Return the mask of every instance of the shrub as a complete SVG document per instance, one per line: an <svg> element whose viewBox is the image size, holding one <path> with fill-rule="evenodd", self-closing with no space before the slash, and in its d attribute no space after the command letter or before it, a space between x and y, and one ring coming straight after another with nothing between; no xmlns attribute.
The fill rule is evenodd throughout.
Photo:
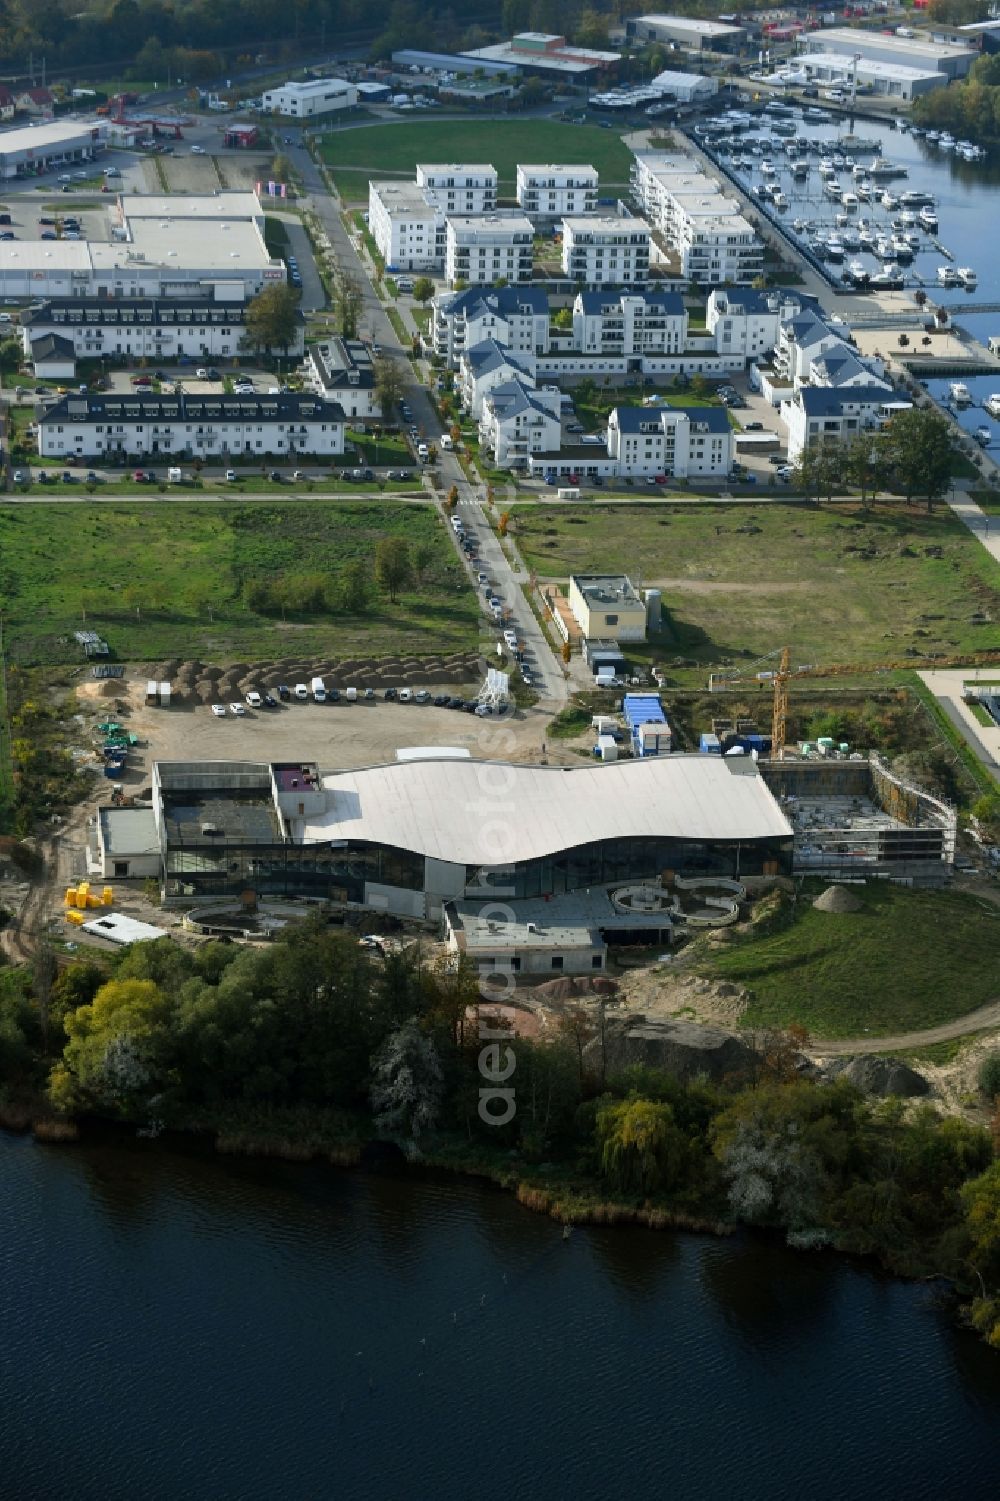
<svg viewBox="0 0 1000 1501"><path fill-rule="evenodd" d="M1000 1097L1000 1051L990 1053L985 1057L979 1069L978 1078L979 1089L986 1098L992 1100Z"/></svg>

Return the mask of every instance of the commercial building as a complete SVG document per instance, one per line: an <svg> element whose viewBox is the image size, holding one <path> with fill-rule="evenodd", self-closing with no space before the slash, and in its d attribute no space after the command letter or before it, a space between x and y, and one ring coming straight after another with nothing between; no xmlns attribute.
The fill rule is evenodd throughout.
<svg viewBox="0 0 1000 1501"><path fill-rule="evenodd" d="M812 53L833 53L862 62L875 62L898 65L926 72L938 72L951 80L965 77L979 53L977 47L948 41L922 33L906 36L849 28L832 28L811 31L801 38L802 50Z"/></svg>
<svg viewBox="0 0 1000 1501"><path fill-rule="evenodd" d="M565 276L589 286L642 286L649 278L650 226L641 218L626 216L592 216L562 219L562 269Z"/></svg>
<svg viewBox="0 0 1000 1501"><path fill-rule="evenodd" d="M663 70L652 79L649 88L663 100L672 100L679 104L688 105L714 98L719 90L719 80L715 77L671 70Z"/></svg>
<svg viewBox="0 0 1000 1501"><path fill-rule="evenodd" d="M0 243L0 298L12 300L78 298L249 300L266 286L287 283L285 263L270 255L263 238L263 212L256 194L236 192L171 199L158 195L123 197L114 205L111 242L26 239Z"/></svg>
<svg viewBox="0 0 1000 1501"><path fill-rule="evenodd" d="M160 841L163 894L171 906L254 890L259 896L299 895L356 904L408 917L439 919L447 901L524 900L654 878L667 870L686 876L781 873L791 869L791 827L751 761L735 767L733 758L681 755L599 766L543 767L503 764L504 791L494 819L484 821L481 801L490 766L473 760L422 759L324 775L309 766L232 763L154 763L152 804Z"/></svg>
<svg viewBox="0 0 1000 1501"><path fill-rule="evenodd" d="M647 617L645 603L627 575L571 575L569 583L569 607L585 639L611 637L620 641L645 641Z"/></svg>
<svg viewBox="0 0 1000 1501"><path fill-rule="evenodd" d="M444 214L432 196L413 182L386 180L371 180L369 186L369 228L379 252L389 270L440 270L444 263L446 222Z"/></svg>
<svg viewBox="0 0 1000 1501"><path fill-rule="evenodd" d="M627 36L631 42L666 42L688 51L738 51L747 39L747 33L744 27L735 24L703 20L693 17L668 14L653 14L629 18L627 22Z"/></svg>
<svg viewBox="0 0 1000 1501"><path fill-rule="evenodd" d="M122 396L110 394L74 394L44 410L38 421L38 450L41 458L64 463L72 458L122 461L173 456L222 463L234 458L263 460L278 456L343 454L345 443L345 417L338 405L310 396L288 394L233 396L156 395L136 392Z"/></svg>
<svg viewBox="0 0 1000 1501"><path fill-rule="evenodd" d="M811 52L795 58L796 69L806 74L811 81L822 84L840 86L850 91L856 83L867 92L908 102L949 82L949 75L935 68L911 66L896 62L873 60L855 62L853 57L838 52Z"/></svg>
<svg viewBox="0 0 1000 1501"><path fill-rule="evenodd" d="M607 452L616 463L619 476L649 477L653 476L723 478L731 472L733 457L733 432L724 408L663 406L659 407L616 407L608 415Z"/></svg>
<svg viewBox="0 0 1000 1501"><path fill-rule="evenodd" d="M487 77L508 78L516 75L516 69L513 64L489 61L465 55L433 52L414 49L401 49L392 53L391 60L395 67L401 69L405 68L414 73L449 75L467 75L480 74Z"/></svg>
<svg viewBox="0 0 1000 1501"><path fill-rule="evenodd" d="M575 79L584 79L590 75L609 69L622 60L619 52L593 49L567 44L565 36L538 32L524 32L513 37L510 41L468 51L463 55L473 59L514 65L521 72L543 76L555 74Z"/></svg>
<svg viewBox="0 0 1000 1501"><path fill-rule="evenodd" d="M738 200L727 198L708 175L697 168L687 156L657 152L637 152L632 172L633 193L636 201L661 237L668 252L676 261L678 273L686 279L708 285L749 283L762 273L764 248L758 234L743 214Z"/></svg>
<svg viewBox="0 0 1000 1501"><path fill-rule="evenodd" d="M521 286L494 288L473 285L463 291L440 294L434 299L431 337L434 351L452 370L458 366L463 351L491 338L515 351L542 354L549 349L549 307L547 294L540 288Z"/></svg>
<svg viewBox="0 0 1000 1501"><path fill-rule="evenodd" d="M120 362L136 359L147 359L166 364L200 358L229 359L240 353L248 303L211 299L100 298L66 297L47 299L23 309L20 320L25 353L30 354L37 339L53 334L70 340L76 359L108 359ZM297 314L295 338L288 348L275 352L299 355L304 349L304 320Z"/></svg>
<svg viewBox="0 0 1000 1501"><path fill-rule="evenodd" d="M533 264L533 231L531 223L525 216L515 213L495 213L447 219L445 227L445 278L452 286L458 280L479 284L503 280L513 284L531 280Z"/></svg>
<svg viewBox="0 0 1000 1501"><path fill-rule="evenodd" d="M369 346L361 340L335 337L309 345L304 366L306 382L309 388L324 401L336 403L348 419L365 421L378 418L381 414L381 407L375 387L374 367Z"/></svg>
<svg viewBox="0 0 1000 1501"><path fill-rule="evenodd" d="M416 168L416 185L447 215L483 215L493 212L497 205L498 173L491 164L418 164Z"/></svg>
<svg viewBox="0 0 1000 1501"><path fill-rule="evenodd" d="M552 219L568 216L596 213L598 203L598 172L590 165L542 164L519 164L517 168L516 189L517 202L525 213L533 217Z"/></svg>
<svg viewBox="0 0 1000 1501"><path fill-rule="evenodd" d="M294 119L308 119L340 112L356 107L359 93L353 84L337 78L325 78L301 82L289 81L278 88L265 91L262 97L264 111Z"/></svg>
<svg viewBox="0 0 1000 1501"><path fill-rule="evenodd" d="M479 440L482 449L489 451L497 468L526 469L531 457L558 453L561 433L561 396L557 390L537 390L533 379L515 376L493 387L484 397L479 424Z"/></svg>
<svg viewBox="0 0 1000 1501"><path fill-rule="evenodd" d="M627 290L622 292L586 291L578 293L573 303L573 333L575 347L583 354L621 356L628 359L654 354L679 354L687 342L688 316L682 294Z"/></svg>
<svg viewBox="0 0 1000 1501"><path fill-rule="evenodd" d="M56 165L78 165L92 160L105 149L107 136L106 126L100 121L77 121L65 119L14 128L0 132L0 179L33 176L47 171Z"/></svg>

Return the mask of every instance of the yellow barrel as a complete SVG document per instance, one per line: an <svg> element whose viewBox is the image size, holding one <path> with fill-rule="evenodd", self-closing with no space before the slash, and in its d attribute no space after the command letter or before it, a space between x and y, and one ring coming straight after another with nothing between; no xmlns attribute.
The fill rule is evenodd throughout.
<svg viewBox="0 0 1000 1501"><path fill-rule="evenodd" d="M74 909L70 909L65 914L66 920L72 924L77 926L82 925L85 919L84 915L81 911Z"/></svg>
<svg viewBox="0 0 1000 1501"><path fill-rule="evenodd" d="M67 887L64 900L67 906L75 906L76 902L76 887Z"/></svg>
<svg viewBox="0 0 1000 1501"><path fill-rule="evenodd" d="M88 893L86 899L86 904L88 908L99 908L104 905L102 898L95 893Z"/></svg>
<svg viewBox="0 0 1000 1501"><path fill-rule="evenodd" d="M113 903L113 889L110 885L103 888L102 899L103 905L110 907Z"/></svg>

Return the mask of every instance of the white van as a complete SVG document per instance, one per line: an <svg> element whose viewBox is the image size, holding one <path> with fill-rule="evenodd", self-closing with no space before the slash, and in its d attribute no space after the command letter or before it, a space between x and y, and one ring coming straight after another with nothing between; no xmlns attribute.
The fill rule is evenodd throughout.
<svg viewBox="0 0 1000 1501"><path fill-rule="evenodd" d="M429 458L429 449L426 443L421 442L418 446L417 451L418 458L422 462L427 462Z"/></svg>
<svg viewBox="0 0 1000 1501"><path fill-rule="evenodd" d="M183 482L183 471L178 467L169 467L167 471L167 478L169 483L178 484Z"/></svg>
<svg viewBox="0 0 1000 1501"><path fill-rule="evenodd" d="M298 700L303 701L307 701L310 695L308 685L303 682L295 684L294 691L294 697Z"/></svg>
<svg viewBox="0 0 1000 1501"><path fill-rule="evenodd" d="M245 699L247 706L253 709L260 709L262 706L262 698L260 693L255 690L250 690L245 694Z"/></svg>
<svg viewBox="0 0 1000 1501"><path fill-rule="evenodd" d="M356 702L358 698L358 689L353 686L345 688L345 698L347 702Z"/></svg>
<svg viewBox="0 0 1000 1501"><path fill-rule="evenodd" d="M439 445L442 451L452 451L454 446L451 436L448 434L442 434L439 440Z"/></svg>
<svg viewBox="0 0 1000 1501"><path fill-rule="evenodd" d="M312 696L315 702L324 702L327 696L324 682L321 676L315 676L311 681L311 686Z"/></svg>

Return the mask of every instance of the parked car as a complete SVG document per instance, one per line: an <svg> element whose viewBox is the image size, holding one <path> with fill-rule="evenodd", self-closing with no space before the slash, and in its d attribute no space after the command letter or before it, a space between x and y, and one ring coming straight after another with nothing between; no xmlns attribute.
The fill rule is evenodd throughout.
<svg viewBox="0 0 1000 1501"><path fill-rule="evenodd" d="M211 707L212 714L216 717L226 717L227 711L225 706L221 704L213 704Z"/></svg>
<svg viewBox="0 0 1000 1501"><path fill-rule="evenodd" d="M12 480L14 484L17 485L27 483L27 477L24 471L18 469L13 472Z"/></svg>
<svg viewBox="0 0 1000 1501"><path fill-rule="evenodd" d="M398 691L393 687L387 687L384 692L384 699L387 701L395 701L398 697Z"/></svg>
<svg viewBox="0 0 1000 1501"><path fill-rule="evenodd" d="M235 470L230 468L225 471L225 478L226 482L235 482L237 479L237 475Z"/></svg>
<svg viewBox="0 0 1000 1501"><path fill-rule="evenodd" d="M291 690L287 684L278 684L278 696L281 701L288 701L291 697Z"/></svg>
<svg viewBox="0 0 1000 1501"><path fill-rule="evenodd" d="M246 710L243 704L239 702L234 702L229 705L230 712L236 717L246 717Z"/></svg>

